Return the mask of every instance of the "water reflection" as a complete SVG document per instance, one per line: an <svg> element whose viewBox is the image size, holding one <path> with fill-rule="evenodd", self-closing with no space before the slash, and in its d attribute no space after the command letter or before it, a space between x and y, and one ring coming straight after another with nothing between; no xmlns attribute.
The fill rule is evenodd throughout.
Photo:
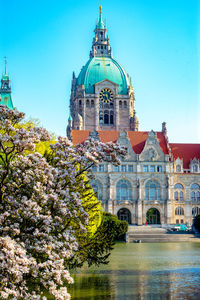
<svg viewBox="0 0 200 300"><path fill-rule="evenodd" d="M161 299L180 299L184 300L193 299L200 299L200 244L196 243L165 243L161 244L117 244L111 256L109 264L98 268L85 268L78 271L74 274L75 284L69 289L72 295L72 299L82 300L105 299L142 299L154 300Z"/></svg>

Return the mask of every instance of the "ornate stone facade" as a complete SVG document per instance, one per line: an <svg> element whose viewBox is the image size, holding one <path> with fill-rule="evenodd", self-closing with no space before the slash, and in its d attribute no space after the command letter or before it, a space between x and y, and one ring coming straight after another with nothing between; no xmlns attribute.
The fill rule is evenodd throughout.
<svg viewBox="0 0 200 300"><path fill-rule="evenodd" d="M138 120L135 114L135 99L133 89L130 83L130 79L123 69L112 57L109 39L106 34L107 30L102 20L102 13L100 9L100 16L95 31L95 36L89 62L82 69L77 79L73 74L70 104L70 116L67 131L68 137L73 140L73 144L82 143L89 135L104 142L113 141L127 148L126 158L122 160L121 165L117 167L110 164L101 164L93 169L95 179L92 184L105 210L115 214L121 219L127 220L129 223L141 225L146 223L155 224L162 224L191 223L195 214L200 213L200 144L173 144L168 142L166 123L163 122L161 132L144 132L138 131Z"/></svg>

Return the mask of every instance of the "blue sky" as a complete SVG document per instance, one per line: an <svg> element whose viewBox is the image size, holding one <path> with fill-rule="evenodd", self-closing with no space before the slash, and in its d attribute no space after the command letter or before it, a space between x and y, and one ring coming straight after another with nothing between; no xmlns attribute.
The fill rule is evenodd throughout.
<svg viewBox="0 0 200 300"><path fill-rule="evenodd" d="M114 58L118 60L131 77L135 92L137 113L140 123L140 130L150 130L161 131L161 122L166 121L170 142L200 143L200 110L198 56L199 48L199 13L198 0L139 0L109 1L102 0L103 14L106 21ZM0 0L0 5L2 12L0 20L1 33L0 38L0 73L4 67L4 55L8 60L8 70L12 81L13 101L18 110L25 112L27 117L38 118L43 126L59 135L65 135L69 111L68 107L70 94L72 71L78 75L82 66L87 62L92 43L93 32L98 14L100 1L44 0L27 1L23 0L12 0L6 1Z"/></svg>

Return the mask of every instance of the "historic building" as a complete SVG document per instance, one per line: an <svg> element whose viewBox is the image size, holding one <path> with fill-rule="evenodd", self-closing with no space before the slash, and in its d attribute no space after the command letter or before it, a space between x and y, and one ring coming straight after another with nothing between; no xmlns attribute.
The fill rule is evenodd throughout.
<svg viewBox="0 0 200 300"><path fill-rule="evenodd" d="M116 142L128 149L126 158L122 160L121 165L117 167L107 163L101 164L93 168L95 179L92 184L105 210L115 214L121 219L127 220L129 223L141 225L147 222L151 224L164 224L191 223L195 214L200 213L200 144L182 144L168 143L166 123L164 121L160 132L149 131L143 132L139 131L139 123L135 111L135 99L130 77L112 55L112 50L108 36L106 26L102 19L102 11L100 6L99 18L96 27L89 60L81 70L78 77L73 73L70 103L70 116L68 121L67 134L74 144L82 143L90 136L105 142L111 141Z"/></svg>
<svg viewBox="0 0 200 300"><path fill-rule="evenodd" d="M9 75L7 73L7 62L5 59L5 70L3 75L2 76L0 88L0 105L6 105L8 108L13 109L13 104L11 96L11 88Z"/></svg>

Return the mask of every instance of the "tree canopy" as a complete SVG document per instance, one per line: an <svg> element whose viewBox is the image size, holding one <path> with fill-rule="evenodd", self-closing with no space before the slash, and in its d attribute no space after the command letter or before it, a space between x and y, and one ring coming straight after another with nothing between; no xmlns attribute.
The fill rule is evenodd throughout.
<svg viewBox="0 0 200 300"><path fill-rule="evenodd" d="M24 127L19 124L24 118L24 114L15 110L10 110L4 106L0 106L0 296L5 299L9 298L14 299L41 299L44 288L57 299L69 299L70 296L64 284L73 282L68 269L69 263L79 252L80 235L90 237L94 236L101 222L100 215L100 205L89 185L90 171L91 166L101 161L111 161L118 164L119 160L118 155L124 155L125 151L115 144L110 143L106 144L92 140L87 140L84 145L74 145L66 138L59 137L57 142L51 145L46 157L36 151L38 145L42 142L48 142L51 138L49 134L45 129L33 126Z"/></svg>

